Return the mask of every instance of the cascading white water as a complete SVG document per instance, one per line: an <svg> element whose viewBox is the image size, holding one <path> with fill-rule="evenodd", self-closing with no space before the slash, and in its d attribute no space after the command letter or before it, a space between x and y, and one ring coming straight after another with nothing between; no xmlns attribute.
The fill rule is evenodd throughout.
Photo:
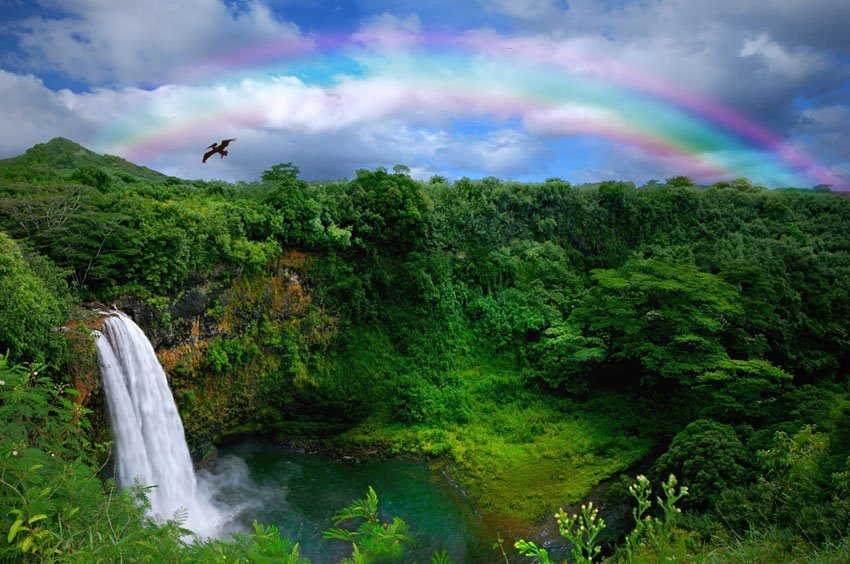
<svg viewBox="0 0 850 564"><path fill-rule="evenodd" d="M111 312L104 323L103 334L97 334L96 345L104 388L107 398L117 454L117 482L124 487L132 486L138 478L145 484L154 487L150 493L151 513L163 519L173 518L175 513L183 509L189 512L183 525L203 537L214 535L219 521L216 509L199 491L181 420L163 369L150 342L140 328L127 316L119 312Z"/></svg>

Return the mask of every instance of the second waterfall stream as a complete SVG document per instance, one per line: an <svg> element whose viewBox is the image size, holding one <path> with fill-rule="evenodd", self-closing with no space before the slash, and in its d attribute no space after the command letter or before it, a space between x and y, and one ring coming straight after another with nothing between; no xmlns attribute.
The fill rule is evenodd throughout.
<svg viewBox="0 0 850 564"><path fill-rule="evenodd" d="M104 388L107 398L117 457L116 479L121 487L132 487L136 481L154 487L148 492L152 514L159 519L170 519L178 515L185 517L183 525L203 537L215 536L221 520L217 510L205 495L200 492L184 433L183 426L163 369L150 342L141 329L125 314L111 311L104 323L102 334L96 334L96 346Z"/></svg>

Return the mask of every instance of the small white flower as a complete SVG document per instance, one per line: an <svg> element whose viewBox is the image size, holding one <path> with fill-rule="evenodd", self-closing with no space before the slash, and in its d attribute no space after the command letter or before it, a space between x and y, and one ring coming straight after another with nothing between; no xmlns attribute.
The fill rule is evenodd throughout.
<svg viewBox="0 0 850 564"><path fill-rule="evenodd" d="M12 453L13 456L17 456L18 455L18 451L17 450L13 450Z"/></svg>
<svg viewBox="0 0 850 564"><path fill-rule="evenodd" d="M0 381L0 386L4 386L5 385L5 381L1 380Z"/></svg>

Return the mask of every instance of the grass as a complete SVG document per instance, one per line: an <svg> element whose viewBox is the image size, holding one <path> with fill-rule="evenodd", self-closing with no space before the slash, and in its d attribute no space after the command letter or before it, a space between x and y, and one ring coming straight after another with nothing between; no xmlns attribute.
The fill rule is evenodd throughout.
<svg viewBox="0 0 850 564"><path fill-rule="evenodd" d="M652 443L648 439L625 435L621 421L627 399L614 394L601 394L584 404L537 394L525 388L512 362L487 357L472 360L458 370L458 380L465 389L469 404L469 416L465 422L406 425L390 422L388 409L379 410L364 422L336 438L341 442L379 444L393 452L433 456L448 456L454 463L449 471L490 521L509 524L538 523L546 519L558 506L574 503L586 496L595 485L633 465L649 453Z"/></svg>

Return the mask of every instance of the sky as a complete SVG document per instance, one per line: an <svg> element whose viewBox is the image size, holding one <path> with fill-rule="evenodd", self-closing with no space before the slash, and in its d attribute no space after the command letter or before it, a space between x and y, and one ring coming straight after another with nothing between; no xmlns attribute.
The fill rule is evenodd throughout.
<svg viewBox="0 0 850 564"><path fill-rule="evenodd" d="M436 0L412 2L405 0L150 0L138 3L109 0L0 0L0 159L61 135L100 153L112 154L181 178L252 182L277 163L292 162L311 180L352 178L358 170L404 164L416 178L469 176L534 181L557 177L576 183L623 179L638 184L685 174L704 184L741 177L767 187L832 185L836 190L850 187L850 4L845 0ZM226 157L200 162L207 145L224 138L235 138Z"/></svg>

